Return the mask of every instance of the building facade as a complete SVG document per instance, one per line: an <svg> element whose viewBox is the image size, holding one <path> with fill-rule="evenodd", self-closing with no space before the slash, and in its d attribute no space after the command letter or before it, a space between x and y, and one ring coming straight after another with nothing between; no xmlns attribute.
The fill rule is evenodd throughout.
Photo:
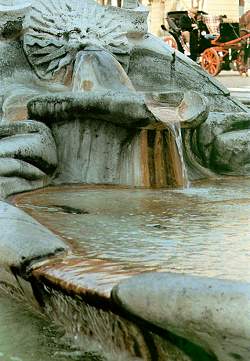
<svg viewBox="0 0 250 361"><path fill-rule="evenodd" d="M167 12L171 11L180 10L186 10L191 7L197 7L202 10L212 15L227 15L228 21L238 22L240 16L246 11L250 9L250 0L142 0L142 3L149 8L150 13L149 18L149 23L150 31L156 35L161 35L161 30L160 25L164 23L164 20Z"/></svg>

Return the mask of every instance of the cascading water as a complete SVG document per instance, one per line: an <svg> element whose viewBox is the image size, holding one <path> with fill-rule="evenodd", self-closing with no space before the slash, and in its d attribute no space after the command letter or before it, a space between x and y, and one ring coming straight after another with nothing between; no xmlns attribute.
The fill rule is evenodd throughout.
<svg viewBox="0 0 250 361"><path fill-rule="evenodd" d="M111 310L103 308L103 302L101 302L101 307L92 306L85 302L85 295L72 296L64 293L57 290L47 282L43 283L39 283L39 290L40 298L44 303L43 311L54 324L65 331L62 341L64 344L69 346L70 350L61 352L63 357L67 356L74 360L84 360L87 354L86 361L191 361L188 350L194 347L194 351L205 361L215 361L205 353L201 352L199 348L182 339L162 331L155 327L151 328L144 324L138 324L117 314ZM98 294L96 294L94 302L98 302Z"/></svg>
<svg viewBox="0 0 250 361"><path fill-rule="evenodd" d="M181 164L182 177L183 181L183 187L188 187L189 185L188 176L183 153L183 146L181 128L180 120L176 113L176 119L171 120L170 122L167 118L167 123L173 134L175 141ZM172 55L172 60L170 64L170 88L173 93L176 90L175 85L175 79L176 69L175 68L176 54L174 49Z"/></svg>
<svg viewBox="0 0 250 361"><path fill-rule="evenodd" d="M181 123L175 107L171 103L171 101L166 103L162 101L161 96L153 97L155 96L150 96L147 100L147 105L153 114L161 121L163 125L162 129L157 131L164 134L165 141L161 145L161 152L165 153L164 155L165 159L167 176L168 181L164 184L160 184L161 186L180 187L184 188L188 186L188 179L186 167L183 154L183 147L181 129ZM162 98L166 95L168 94L163 94Z"/></svg>
<svg viewBox="0 0 250 361"><path fill-rule="evenodd" d="M175 142L177 149L179 157L181 164L182 177L183 181L183 186L184 188L188 188L189 187L189 183L186 165L185 164L183 152L183 146L181 129L180 122L177 122L173 124L169 123L169 126L174 135Z"/></svg>

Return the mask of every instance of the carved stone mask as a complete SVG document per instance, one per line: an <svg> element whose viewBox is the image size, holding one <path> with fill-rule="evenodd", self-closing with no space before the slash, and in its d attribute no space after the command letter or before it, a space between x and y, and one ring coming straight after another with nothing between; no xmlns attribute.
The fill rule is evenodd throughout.
<svg viewBox="0 0 250 361"><path fill-rule="evenodd" d="M26 17L24 24L24 35L23 39L24 49L29 61L37 74L40 78L49 80L55 78L59 72L65 72L67 67L72 64L78 51L86 49L99 50L104 50L114 55L129 54L130 49L126 33L122 31L120 19L116 17L114 12L110 12L108 8L103 7L91 0L35 0L32 4L31 11Z"/></svg>

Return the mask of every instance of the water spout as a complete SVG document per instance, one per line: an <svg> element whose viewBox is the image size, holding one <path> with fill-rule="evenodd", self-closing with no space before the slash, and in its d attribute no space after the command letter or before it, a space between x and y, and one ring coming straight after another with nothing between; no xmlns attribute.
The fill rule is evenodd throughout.
<svg viewBox="0 0 250 361"><path fill-rule="evenodd" d="M189 187L189 183L187 170L184 158L183 149L183 145L181 129L180 122L176 122L176 123L169 124L172 133L174 138L175 143L179 161L180 161L180 165L178 169L182 170L181 171L181 174L180 181L178 182L181 187L187 188Z"/></svg>
<svg viewBox="0 0 250 361"><path fill-rule="evenodd" d="M107 50L87 48L86 50L78 52L75 61L72 83L72 88L73 92L77 92L81 91L86 92L110 90L122 92L134 91L134 88L125 71L116 59Z"/></svg>

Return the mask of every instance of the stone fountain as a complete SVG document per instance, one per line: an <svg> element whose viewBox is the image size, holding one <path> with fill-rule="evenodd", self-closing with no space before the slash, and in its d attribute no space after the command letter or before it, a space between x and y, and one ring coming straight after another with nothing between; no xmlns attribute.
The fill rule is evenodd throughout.
<svg viewBox="0 0 250 361"><path fill-rule="evenodd" d="M46 312L46 307L58 308L67 298L68 320L72 309L77 310L79 319L90 312L101 312L103 321L111 325L120 321L127 330L127 339L121 347L133 356L146 360L218 360L222 361L249 360L250 323L247 316L250 308L250 285L236 282L171 274L120 275L119 268L113 267L112 283L103 291L97 284L89 285L86 278L65 280L67 268L60 272L71 249L61 238L6 200L9 196L19 193L12 201L17 204L23 192L66 184L113 185L123 187L186 187L188 179L215 178L222 175L250 175L250 116L247 108L230 96L228 90L180 53L171 49L147 30L147 10L135 1L124 1L122 8L104 7L91 0L34 0L0 2L0 185L1 203L0 280L8 289L26 288ZM105 273L108 266L96 259L95 267ZM82 300L82 306L76 305L75 295ZM84 267L93 267L86 258ZM118 325L114 334L120 334Z"/></svg>

